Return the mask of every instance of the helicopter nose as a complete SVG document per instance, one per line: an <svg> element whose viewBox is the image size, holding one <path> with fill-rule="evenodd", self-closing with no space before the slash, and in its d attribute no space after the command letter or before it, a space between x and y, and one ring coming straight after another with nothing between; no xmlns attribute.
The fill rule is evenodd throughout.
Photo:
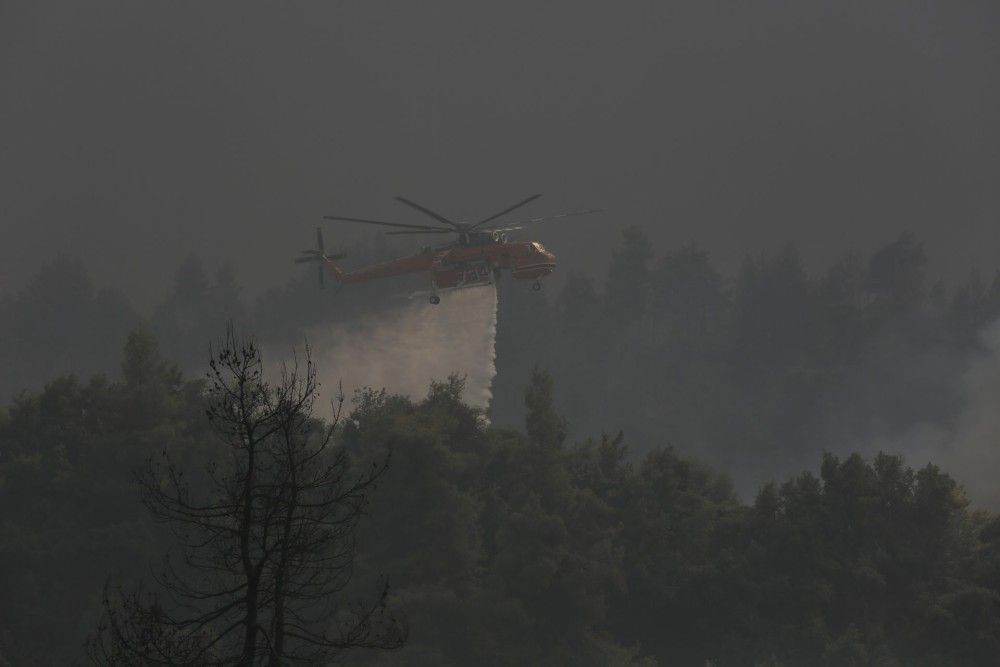
<svg viewBox="0 0 1000 667"><path fill-rule="evenodd" d="M546 250L542 254L542 270L545 275L551 274L554 270L556 266L556 256L551 252Z"/></svg>

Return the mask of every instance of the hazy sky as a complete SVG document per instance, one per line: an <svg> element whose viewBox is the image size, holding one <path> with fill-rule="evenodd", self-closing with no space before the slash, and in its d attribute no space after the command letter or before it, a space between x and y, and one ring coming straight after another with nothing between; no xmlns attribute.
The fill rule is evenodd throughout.
<svg viewBox="0 0 1000 667"><path fill-rule="evenodd" d="M539 235L559 256L563 271L600 267L620 226L643 224L658 244L698 241L729 267L745 253L792 240L814 264L913 229L926 241L937 270L951 276L1000 264L1000 8L996 0L584 2L261 2L0 1L0 289L18 289L44 258L59 251L83 256L100 283L119 285L136 299L158 299L182 256L194 253L211 263L230 258L251 290L282 281L294 270L289 257L307 245L322 213L420 220L390 198L401 193L456 217L483 216L536 191L546 194L527 214L600 205L607 214L556 224ZM328 231L328 239L355 238L358 229Z"/></svg>

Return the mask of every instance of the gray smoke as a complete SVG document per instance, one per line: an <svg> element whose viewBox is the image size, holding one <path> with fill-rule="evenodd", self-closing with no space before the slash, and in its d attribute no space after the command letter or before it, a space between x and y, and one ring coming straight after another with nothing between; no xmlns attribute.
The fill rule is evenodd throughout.
<svg viewBox="0 0 1000 667"><path fill-rule="evenodd" d="M917 422L901 436L882 439L872 439L865 448L872 452L880 450L904 456L911 465L918 467L931 463L938 465L962 484L968 497L975 506L1000 510L1000 320L985 328L981 334L982 351L970 359L960 378L963 407L954 427L948 428L925 422Z"/></svg>
<svg viewBox="0 0 1000 667"><path fill-rule="evenodd" d="M995 322L982 333L984 352L969 366L963 377L963 389L966 400L966 406L941 460L942 467L951 470L964 485L971 500L978 505L995 509L1000 508L1000 322Z"/></svg>

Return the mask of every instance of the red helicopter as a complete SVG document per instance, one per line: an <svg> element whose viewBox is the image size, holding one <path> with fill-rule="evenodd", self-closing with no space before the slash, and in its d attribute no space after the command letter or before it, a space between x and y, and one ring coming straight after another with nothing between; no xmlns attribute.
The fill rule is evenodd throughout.
<svg viewBox="0 0 1000 667"><path fill-rule="evenodd" d="M540 279L553 271L556 265L556 257L536 241L509 241L506 233L554 219L599 212L595 209L558 214L514 222L501 226L486 225L542 196L535 194L476 223L451 220L406 198L395 197L401 202L435 219L438 224L432 225L413 224L337 216L324 216L325 219L400 228L386 233L392 235L435 234L456 234L457 240L444 246L426 247L420 253L363 268L352 272L345 272L332 261L342 258L343 254L327 255L324 249L322 229L317 227L317 249L301 251L304 256L296 259L295 263L320 262L319 275L321 284L325 267L340 283L358 283L391 276L423 272L429 272L431 282L430 303L439 304L441 291L494 283L503 269L509 270L515 279L533 279L533 290L541 289Z"/></svg>

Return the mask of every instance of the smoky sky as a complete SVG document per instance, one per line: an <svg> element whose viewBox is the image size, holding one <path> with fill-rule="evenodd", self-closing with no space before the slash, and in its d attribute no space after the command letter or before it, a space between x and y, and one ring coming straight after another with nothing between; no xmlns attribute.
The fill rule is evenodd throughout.
<svg viewBox="0 0 1000 667"><path fill-rule="evenodd" d="M213 265L229 259L250 291L282 282L294 271L289 257L308 244L324 212L419 222L419 214L392 203L392 195L405 195L457 218L483 217L534 192L545 194L525 214L600 206L605 214L558 223L536 234L560 257L560 273L600 271L618 230L633 223L644 227L659 248L692 241L706 247L727 268L746 254L792 241L814 267L912 230L925 240L936 273L960 277L973 265L992 270L1000 261L1000 5L991 1L529 2L15 2L0 0L0 282L6 292L20 287L43 260L60 252L83 257L100 284L117 285L139 302L159 298L181 258L193 254ZM327 225L329 245L348 245L371 231ZM406 251L411 242L391 240L390 247Z"/></svg>

